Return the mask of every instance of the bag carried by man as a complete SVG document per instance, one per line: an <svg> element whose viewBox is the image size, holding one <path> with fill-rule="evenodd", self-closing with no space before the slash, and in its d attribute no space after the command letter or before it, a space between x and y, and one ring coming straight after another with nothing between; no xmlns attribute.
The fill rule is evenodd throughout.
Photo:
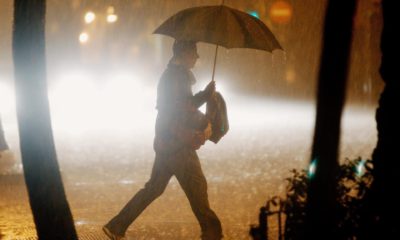
<svg viewBox="0 0 400 240"><path fill-rule="evenodd" d="M225 136L229 129L229 123L227 113L227 109L225 100L219 92L215 92L215 93L207 103L206 110L206 115L207 117L210 121L212 128L212 134L209 140L215 143L218 143L220 139L224 136Z"/></svg>

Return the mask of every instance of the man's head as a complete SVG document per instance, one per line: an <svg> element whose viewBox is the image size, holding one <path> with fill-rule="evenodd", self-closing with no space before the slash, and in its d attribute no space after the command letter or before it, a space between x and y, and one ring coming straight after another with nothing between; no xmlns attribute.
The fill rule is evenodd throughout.
<svg viewBox="0 0 400 240"><path fill-rule="evenodd" d="M176 61L185 66L188 68L193 68L196 62L199 57L197 50L196 42L190 41L175 41L173 45L173 56Z"/></svg>

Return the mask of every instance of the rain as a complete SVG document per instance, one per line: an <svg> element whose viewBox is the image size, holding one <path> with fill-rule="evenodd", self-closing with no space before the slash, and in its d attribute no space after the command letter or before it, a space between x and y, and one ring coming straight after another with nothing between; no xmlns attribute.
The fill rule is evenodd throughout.
<svg viewBox="0 0 400 240"><path fill-rule="evenodd" d="M172 55L173 38L152 33L162 22L180 10L196 6L219 5L222 1L202 0L130 0L71 0L65 1L47 0L46 21L46 64L51 120L60 171L79 239L107 239L101 229L132 197L149 179L155 156L153 148L154 128L157 114L156 105L157 84ZM225 0L225 5L248 13L264 22L270 29L284 49L271 52L252 49L219 48L215 74L216 88L224 97L227 104L230 129L217 145L209 141L197 151L208 185L208 195L211 206L221 220L224 239L251 239L249 234L250 226L258 223L259 210L271 196L285 196L288 177L292 169L307 169L310 161L316 114L316 92L322 45L323 26L327 1L313 0L300 1L286 0L253 0L249 1ZM379 75L380 53L379 45L382 26L382 16L379 0L358 1L353 28L353 36L345 106L342 118L339 154L339 161L357 158L370 159L377 142L375 114L383 84ZM0 165L0 239L36 239L36 230L23 177L14 88L14 69L12 56L13 0L0 1L0 115L4 133L9 149L1 152ZM199 239L201 231L187 199L177 180L173 177L163 194L150 205L128 229L126 239ZM193 69L197 81L193 88L194 93L203 89L211 79L213 66L215 45L199 42L197 46L200 57ZM278 239L277 217L269 217L269 239Z"/></svg>

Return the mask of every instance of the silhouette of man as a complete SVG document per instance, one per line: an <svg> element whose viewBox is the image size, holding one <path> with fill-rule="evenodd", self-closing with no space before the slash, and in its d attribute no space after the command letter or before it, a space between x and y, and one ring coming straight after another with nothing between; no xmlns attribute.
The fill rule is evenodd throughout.
<svg viewBox="0 0 400 240"><path fill-rule="evenodd" d="M158 84L157 95L157 107L158 112L155 129L154 149L156 154L150 179L145 185L126 205L120 212L103 227L105 234L111 239L122 239L128 227L141 213L149 204L162 194L172 176L176 177L189 200L192 209L200 225L203 239L214 240L222 238L222 230L220 221L214 212L210 207L207 192L207 183L196 152L212 134L210 124L200 117L199 124L189 125L199 114L198 108L210 99L215 91L215 81L210 82L203 91L193 95L191 87L196 81L194 75L189 69L193 68L199 56L195 42L181 41L175 41L173 48L173 55Z"/></svg>

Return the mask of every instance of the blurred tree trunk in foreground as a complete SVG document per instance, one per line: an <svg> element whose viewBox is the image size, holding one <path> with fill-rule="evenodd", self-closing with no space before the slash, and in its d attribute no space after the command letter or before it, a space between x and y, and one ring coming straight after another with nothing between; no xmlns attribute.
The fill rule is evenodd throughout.
<svg viewBox="0 0 400 240"><path fill-rule="evenodd" d="M382 0L383 20L383 29L381 37L381 42L382 60L380 68L380 73L385 84L385 87L381 95L379 102L379 106L376 112L376 118L378 133L378 140L377 145L373 153L374 175L374 181L371 188L371 192L367 199L365 210L363 233L364 235L362 239L390 239L399 238L400 234L400 208L399 199L397 196L400 180L399 176L400 168L400 153L399 149L400 127L400 87L399 74L400 38L398 34L398 6L396 1Z"/></svg>
<svg viewBox="0 0 400 240"><path fill-rule="evenodd" d="M316 121L311 158L311 162L315 167L315 174L310 176L306 214L306 226L304 239L312 240L317 239L341 239L336 230L337 224L336 182L335 180L338 168L338 150L340 135L340 125L345 96L346 82L348 70L352 35L352 25L356 2L355 0L332 0L328 2L324 28L323 43L317 98L317 108Z"/></svg>
<svg viewBox="0 0 400 240"><path fill-rule="evenodd" d="M14 9L13 53L15 72L15 83L17 103L17 112L22 159L25 179L28 191L30 203L39 239L44 240L78 239L73 224L73 220L65 194L59 170L52 133L47 92L45 50L45 0L14 0Z"/></svg>

